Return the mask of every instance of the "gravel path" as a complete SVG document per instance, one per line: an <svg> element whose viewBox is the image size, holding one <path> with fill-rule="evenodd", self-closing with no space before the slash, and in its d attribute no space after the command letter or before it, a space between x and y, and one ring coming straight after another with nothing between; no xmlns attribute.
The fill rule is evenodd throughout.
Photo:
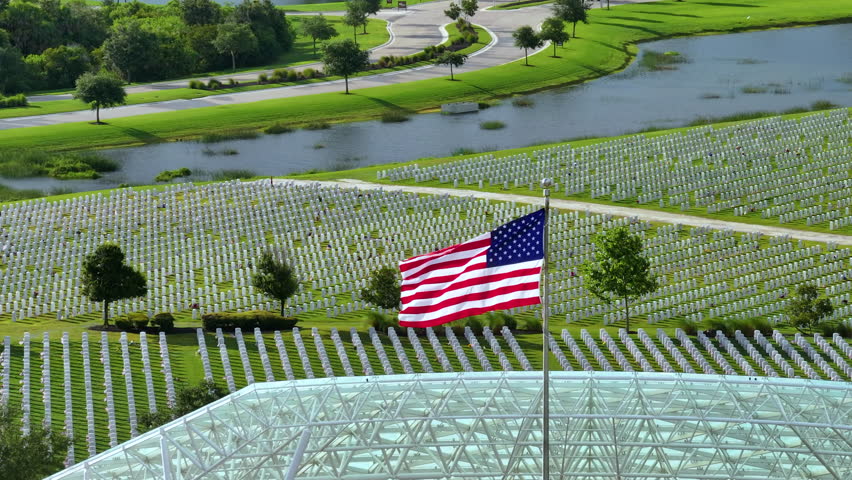
<svg viewBox="0 0 852 480"><path fill-rule="evenodd" d="M852 236L797 230L787 228L727 221L637 208L617 206L570 200L551 199L551 206L560 209L588 212L598 214L611 214L616 216L635 217L647 221L707 227L720 230L726 229L747 233L758 232L766 235L777 236L787 235L792 238L826 243L831 242L841 245L852 245ZM314 181L283 179L274 179L275 183L318 184L333 186L347 186L367 190L382 189L388 191L401 191L423 194L481 198L490 200L509 201L538 205L543 205L544 200L540 197L446 188L377 184L357 180L345 179L338 181Z"/></svg>

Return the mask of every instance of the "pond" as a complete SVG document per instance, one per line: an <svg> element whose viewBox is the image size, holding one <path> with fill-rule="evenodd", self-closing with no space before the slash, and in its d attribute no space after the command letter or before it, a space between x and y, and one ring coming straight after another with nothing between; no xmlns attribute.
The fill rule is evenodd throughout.
<svg viewBox="0 0 852 480"><path fill-rule="evenodd" d="M16 188L88 190L114 187L121 183L150 184L159 171L187 167L193 171L192 180L205 180L218 170L240 168L262 175L281 175L313 169L337 170L430 157L448 156L461 149L480 151L511 148L586 136L610 136L654 128L684 126L699 117L716 117L754 111L780 111L824 101L844 106L852 106L852 25L826 26L665 40L641 45L641 52L676 52L686 61L657 70L635 62L623 72L577 86L562 88L527 96L532 106L518 107L509 100L478 113L453 116L434 114L415 115L408 123L386 124L376 121L336 125L327 130L307 131L206 145L193 142L180 142L105 151L107 155L121 162L121 170L93 181L63 181L41 178L3 181ZM480 123L495 120L506 124L501 130L482 130ZM232 155L223 155L224 150L237 151Z"/></svg>

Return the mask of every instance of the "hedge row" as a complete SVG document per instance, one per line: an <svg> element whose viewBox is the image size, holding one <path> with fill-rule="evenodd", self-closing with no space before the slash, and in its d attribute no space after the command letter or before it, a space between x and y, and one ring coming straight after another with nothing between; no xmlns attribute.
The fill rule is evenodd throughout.
<svg viewBox="0 0 852 480"><path fill-rule="evenodd" d="M28 105L28 101L25 95L21 94L16 95L7 97L0 94L0 108L4 108L23 107Z"/></svg>
<svg viewBox="0 0 852 480"><path fill-rule="evenodd" d="M208 331L214 331L218 328L225 330L232 330L236 328L253 330L255 328L259 328L263 330L289 329L295 326L297 322L296 318L285 317L273 312L263 311L248 311L246 312L223 312L206 314L202 316L202 320L203 328Z"/></svg>

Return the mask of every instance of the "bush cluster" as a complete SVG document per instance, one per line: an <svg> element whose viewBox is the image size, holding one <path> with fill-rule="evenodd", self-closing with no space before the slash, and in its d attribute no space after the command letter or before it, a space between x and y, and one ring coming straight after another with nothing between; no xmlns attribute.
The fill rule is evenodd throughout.
<svg viewBox="0 0 852 480"><path fill-rule="evenodd" d="M0 94L0 108L5 108L24 107L28 105L28 101L25 95L21 94L6 97Z"/></svg>
<svg viewBox="0 0 852 480"><path fill-rule="evenodd" d="M257 311L237 312L222 312L206 314L202 316L202 324L204 329L208 331L214 331L218 328L225 330L232 330L236 328L241 328L242 330L258 328L264 330L289 329L295 326L298 320L294 318L285 317L273 312L255 310Z"/></svg>
<svg viewBox="0 0 852 480"><path fill-rule="evenodd" d="M155 182L168 182L176 178L183 177L189 177L192 173L190 169L184 167L179 169L173 170L166 170L159 173L155 178Z"/></svg>
<svg viewBox="0 0 852 480"><path fill-rule="evenodd" d="M174 327L175 320L172 314L168 312L157 313L151 320L145 313L139 312L127 314L126 318L120 318L115 320L115 326L123 331L132 331L139 332L145 330L149 325L159 331L166 332L170 332Z"/></svg>

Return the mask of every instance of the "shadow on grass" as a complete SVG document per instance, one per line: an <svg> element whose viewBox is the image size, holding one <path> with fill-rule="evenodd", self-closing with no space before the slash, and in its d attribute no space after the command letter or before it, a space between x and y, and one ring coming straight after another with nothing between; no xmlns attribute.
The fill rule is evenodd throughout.
<svg viewBox="0 0 852 480"><path fill-rule="evenodd" d="M654 15L662 15L679 17L696 18L704 18L698 15L688 14L683 14L667 12L662 12L640 11L636 11L635 13L649 14Z"/></svg>
<svg viewBox="0 0 852 480"><path fill-rule="evenodd" d="M132 137L137 139L142 142L147 144L156 143L160 143L165 142L163 138L145 131L135 128L121 128L122 132Z"/></svg>
<svg viewBox="0 0 852 480"><path fill-rule="evenodd" d="M649 28L636 25L632 25L620 23L607 22L597 21L596 23L600 25L605 25L625 28L642 31L657 36L664 36L663 32Z"/></svg>
<svg viewBox="0 0 852 480"><path fill-rule="evenodd" d="M659 20L648 19L639 17L629 16L609 16L605 18L612 19L640 22L653 23L666 23L666 22Z"/></svg>
<svg viewBox="0 0 852 480"><path fill-rule="evenodd" d="M758 5L744 4L739 3L717 2L692 2L690 3L697 4L714 6L723 7L730 7L751 8L762 8Z"/></svg>

